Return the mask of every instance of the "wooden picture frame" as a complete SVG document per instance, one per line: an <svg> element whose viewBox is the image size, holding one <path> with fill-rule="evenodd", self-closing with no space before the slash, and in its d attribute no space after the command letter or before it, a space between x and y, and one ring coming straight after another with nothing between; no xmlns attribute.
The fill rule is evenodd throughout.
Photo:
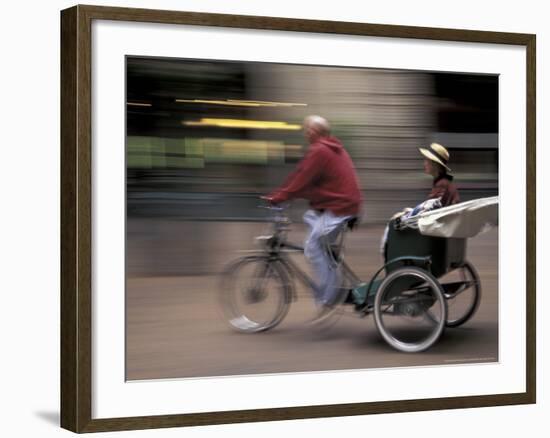
<svg viewBox="0 0 550 438"><path fill-rule="evenodd" d="M61 12L61 427L76 432L90 432L281 420L358 415L536 403L536 304L535 287L536 245L535 241L536 215L536 166L535 143L536 80L535 75L536 35L495 32L280 18L87 6L76 6ZM102 20L253 29L393 38L399 38L522 46L526 49L526 159L526 286L526 392L501 394L308 406L112 418L92 418L92 213L92 93L92 24L93 20Z"/></svg>

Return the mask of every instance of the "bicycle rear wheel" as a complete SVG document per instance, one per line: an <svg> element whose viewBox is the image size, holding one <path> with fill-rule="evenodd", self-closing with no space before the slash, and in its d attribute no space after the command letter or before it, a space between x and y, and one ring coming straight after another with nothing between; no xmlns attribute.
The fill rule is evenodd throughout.
<svg viewBox="0 0 550 438"><path fill-rule="evenodd" d="M472 318L479 306L481 298L481 282L478 274L474 267L469 262L465 262L464 264L448 274L445 278L445 282L442 282L442 286L445 291L445 296L448 307L447 321L446 323L447 327L457 327L463 324Z"/></svg>
<svg viewBox="0 0 550 438"><path fill-rule="evenodd" d="M268 330L279 324L288 312L292 298L292 291L286 273L279 263L275 262L264 256L254 256L241 259L229 266L223 273L220 291L220 301L222 310L231 327L239 331L252 333Z"/></svg>

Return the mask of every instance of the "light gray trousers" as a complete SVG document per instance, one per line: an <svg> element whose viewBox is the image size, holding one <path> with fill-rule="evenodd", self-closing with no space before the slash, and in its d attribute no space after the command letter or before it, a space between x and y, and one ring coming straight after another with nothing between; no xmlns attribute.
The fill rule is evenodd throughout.
<svg viewBox="0 0 550 438"><path fill-rule="evenodd" d="M316 283L316 287L314 291L315 297L318 304L328 305L333 304L337 296L341 281L341 269L339 264L334 264L332 258L328 252L328 246L336 241L339 233L343 231L343 223L352 216L336 216L328 210L321 213L311 210L307 210L303 217L305 223L309 225L309 232L304 247L304 254L312 266L314 273Z"/></svg>

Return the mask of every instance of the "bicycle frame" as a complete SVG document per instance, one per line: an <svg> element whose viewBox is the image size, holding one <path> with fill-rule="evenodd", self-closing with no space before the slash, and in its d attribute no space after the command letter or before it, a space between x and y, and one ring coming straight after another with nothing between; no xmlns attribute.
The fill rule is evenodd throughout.
<svg viewBox="0 0 550 438"><path fill-rule="evenodd" d="M285 233L288 229L286 226L288 219L284 216L275 216L273 223L274 227L274 232L266 246L267 251L271 260L275 260L282 263L289 274L296 278L304 285L314 290L317 288L315 281L294 262L288 255L288 253L295 252L304 252L304 247L287 241L286 242ZM354 272L351 268L343 259L338 261L333 260L341 265L344 279L349 280L353 285L361 282L361 280ZM284 209L280 207L265 207L281 213ZM327 242L327 252L331 255L329 246ZM343 236L340 245L342 247ZM343 229L342 233L347 232Z"/></svg>

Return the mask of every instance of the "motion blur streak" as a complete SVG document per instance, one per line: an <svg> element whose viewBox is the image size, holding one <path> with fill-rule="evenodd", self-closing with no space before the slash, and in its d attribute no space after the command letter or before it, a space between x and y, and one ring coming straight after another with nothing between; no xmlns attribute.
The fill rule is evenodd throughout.
<svg viewBox="0 0 550 438"><path fill-rule="evenodd" d="M289 124L285 122L249 120L227 119L218 119L204 118L199 121L184 121L183 124L189 126L209 126L216 127L235 128L258 129L270 129L293 130L300 130L302 125L294 124Z"/></svg>
<svg viewBox="0 0 550 438"><path fill-rule="evenodd" d="M131 102L127 102L127 105L130 106L147 107L151 107L152 105L148 103Z"/></svg>
<svg viewBox="0 0 550 438"><path fill-rule="evenodd" d="M227 100L215 100L193 99L176 99L175 101L178 103L200 103L214 105L240 106L249 107L282 107L303 106L307 106L307 104L299 103L274 102L258 101L249 101L229 99Z"/></svg>

